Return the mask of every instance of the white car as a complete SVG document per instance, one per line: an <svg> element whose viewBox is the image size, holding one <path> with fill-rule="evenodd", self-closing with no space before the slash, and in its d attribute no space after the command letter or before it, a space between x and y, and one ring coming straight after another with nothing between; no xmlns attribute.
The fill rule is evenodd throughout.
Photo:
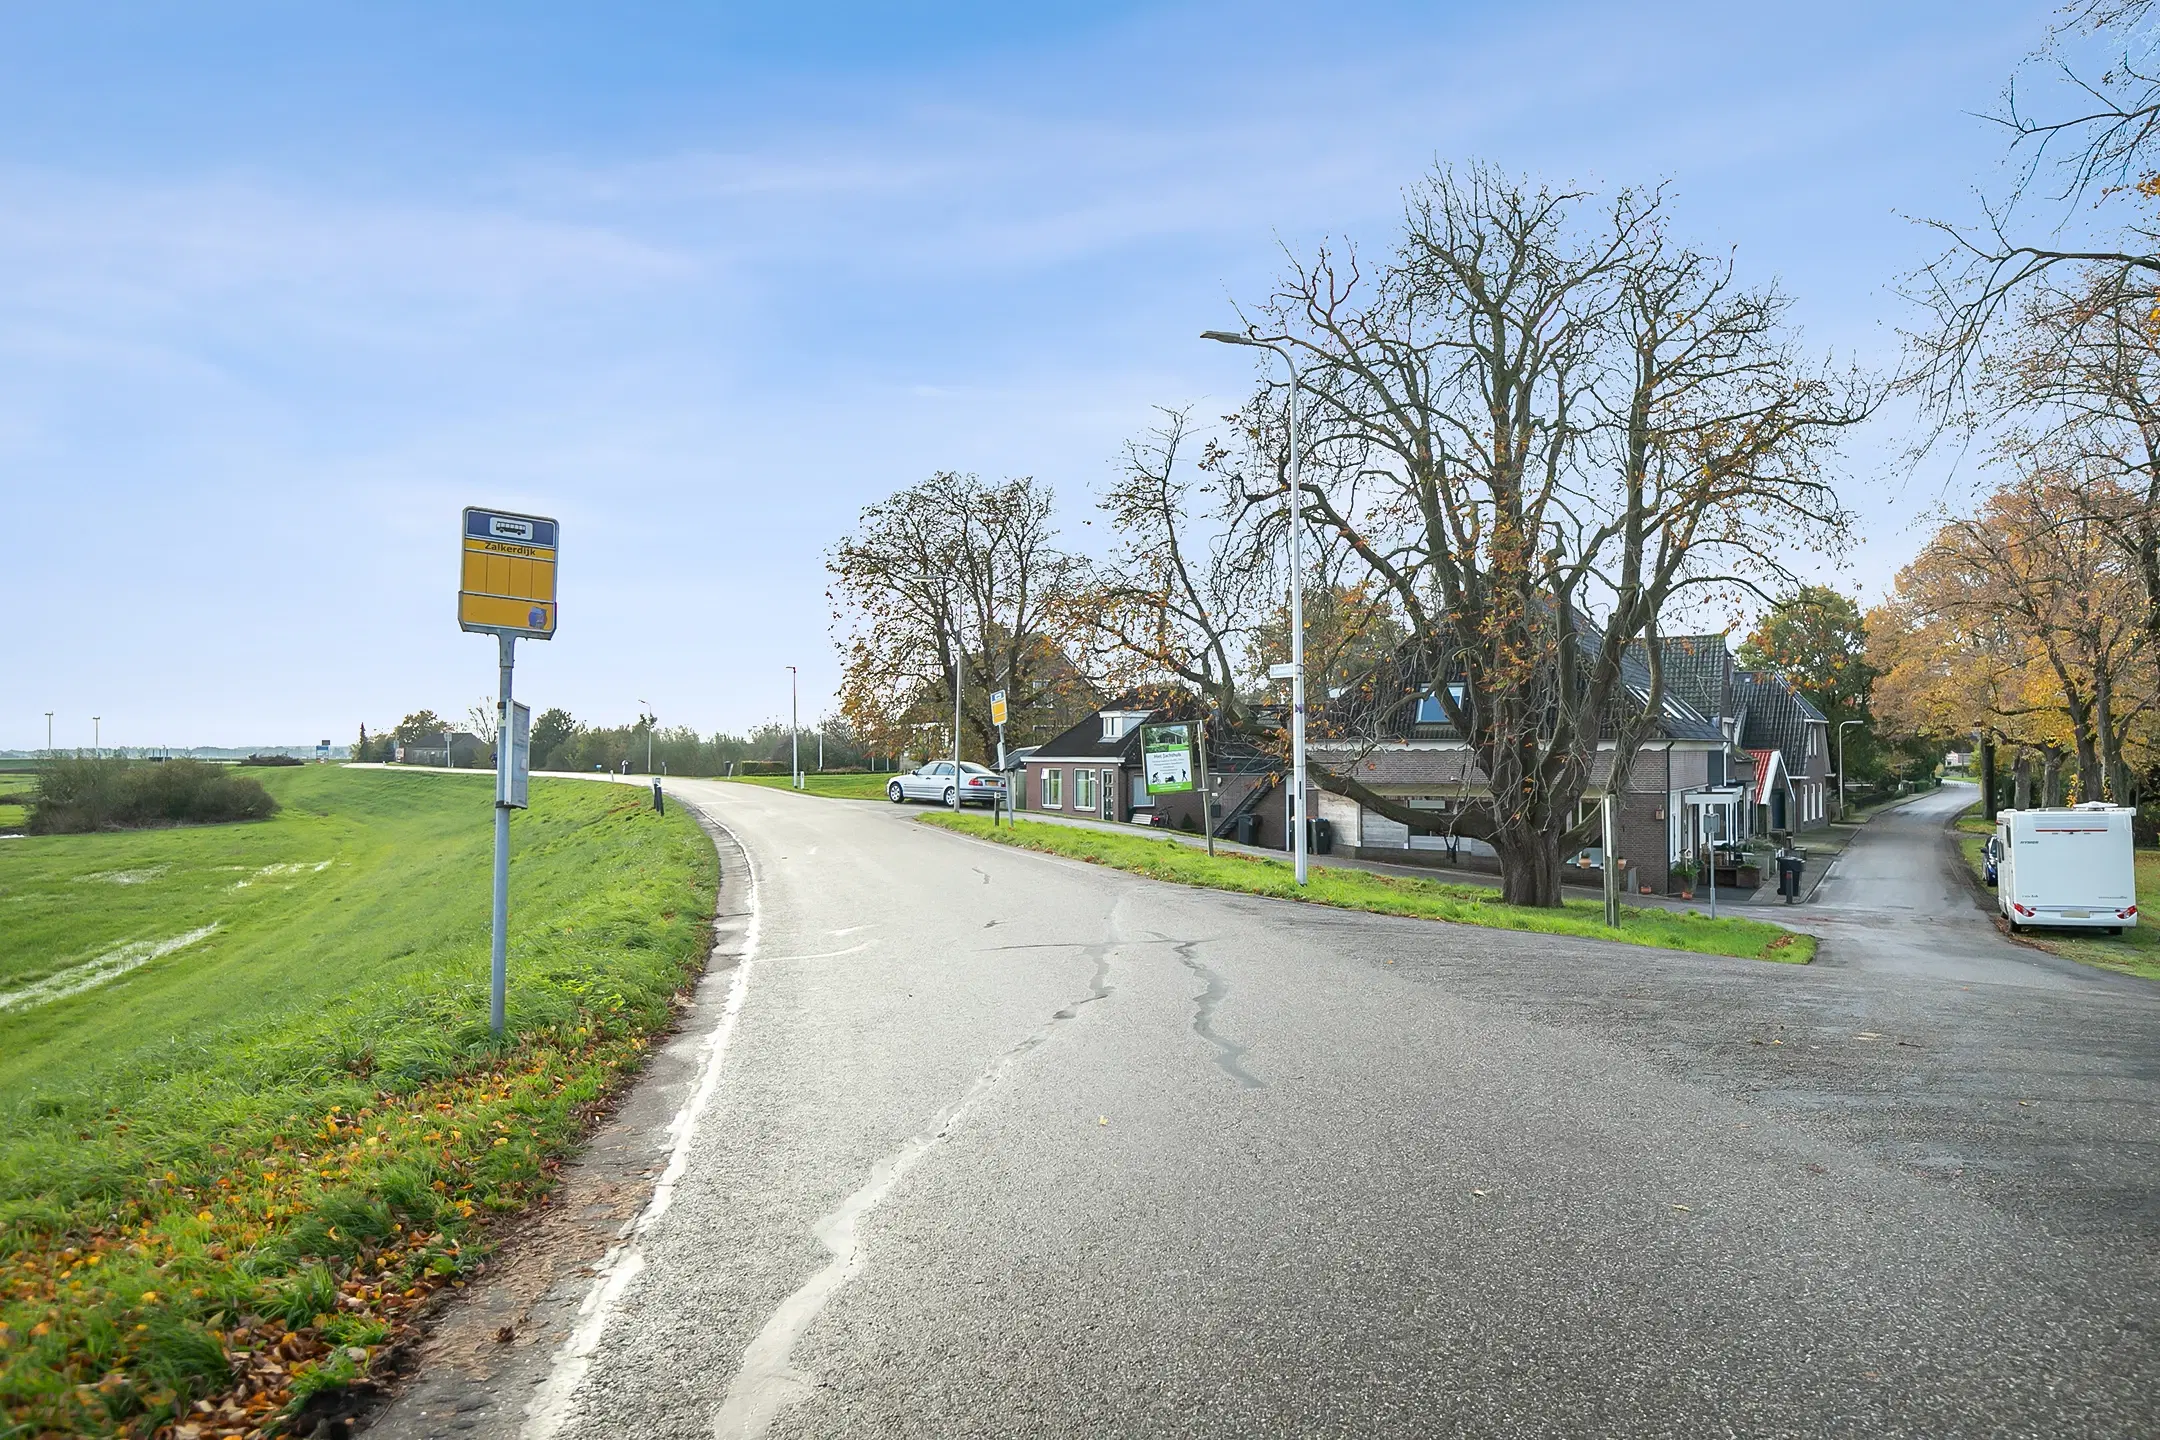
<svg viewBox="0 0 2160 1440"><path fill-rule="evenodd" d="M938 761L895 777L887 787L888 798L896 805L911 800L930 800L949 807L953 804L955 790L953 761ZM970 762L960 764L961 803L992 806L1003 796L1004 787L996 772Z"/></svg>

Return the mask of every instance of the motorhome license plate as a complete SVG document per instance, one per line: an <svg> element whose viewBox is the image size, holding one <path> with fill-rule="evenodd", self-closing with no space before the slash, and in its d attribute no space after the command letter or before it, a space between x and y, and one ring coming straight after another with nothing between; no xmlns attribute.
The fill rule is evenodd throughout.
<svg viewBox="0 0 2160 1440"><path fill-rule="evenodd" d="M2079 919L2083 919L2090 918L2090 912L2086 910L2066 910L2061 912L2064 918Z"/></svg>

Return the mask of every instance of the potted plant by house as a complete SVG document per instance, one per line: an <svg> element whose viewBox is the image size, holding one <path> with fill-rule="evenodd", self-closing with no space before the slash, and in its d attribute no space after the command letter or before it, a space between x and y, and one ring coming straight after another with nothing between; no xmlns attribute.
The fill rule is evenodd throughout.
<svg viewBox="0 0 2160 1440"><path fill-rule="evenodd" d="M1679 891L1680 899L1693 899L1693 884L1696 877L1696 867L1692 861L1683 860L1675 864L1672 869L1673 881Z"/></svg>

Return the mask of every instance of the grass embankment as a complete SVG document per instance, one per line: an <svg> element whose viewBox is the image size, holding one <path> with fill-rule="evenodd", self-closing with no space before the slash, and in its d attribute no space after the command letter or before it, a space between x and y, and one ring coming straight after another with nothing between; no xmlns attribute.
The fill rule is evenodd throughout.
<svg viewBox="0 0 2160 1440"><path fill-rule="evenodd" d="M894 777L888 773L852 774L826 774L806 773L804 793L833 798L883 800L887 799L887 786ZM727 776L735 782L785 789L791 789L790 776Z"/></svg>
<svg viewBox="0 0 2160 1440"><path fill-rule="evenodd" d="M1760 921L1720 918L1622 905L1620 928L1606 927L1602 903L1574 900L1557 910L1505 905L1491 888L1399 877L1324 865L1309 866L1309 884L1300 890L1289 863L1237 854L1213 856L1175 839L1122 834L1024 821L992 827L988 817L935 813L921 817L924 822L984 839L1087 861L1171 882L1392 915L1432 919L1489 928L1566 935L1702 953L1799 963L1813 959L1815 938Z"/></svg>
<svg viewBox="0 0 2160 1440"><path fill-rule="evenodd" d="M484 1221L546 1194L558 1161L673 1013L672 999L708 951L716 869L711 845L680 809L656 817L638 790L539 780L513 830L510 1037L499 1047L487 1032L489 778L309 768L264 774L283 811L256 824L10 840L0 847L0 1436L143 1434L183 1417L203 1437L253 1433L289 1405L359 1378L431 1288L457 1279L485 1247Z"/></svg>
<svg viewBox="0 0 2160 1440"><path fill-rule="evenodd" d="M2048 952L2082 963L2160 981L2160 926L2155 925L2150 907L2160 895L2160 850L2141 848L2134 853L2135 887L2139 909L2139 923L2118 936L2070 931L2024 930L2017 938ZM1983 846L1995 828L1979 815L1977 806L1962 815L1955 826L1955 837L1974 875L1985 877Z"/></svg>

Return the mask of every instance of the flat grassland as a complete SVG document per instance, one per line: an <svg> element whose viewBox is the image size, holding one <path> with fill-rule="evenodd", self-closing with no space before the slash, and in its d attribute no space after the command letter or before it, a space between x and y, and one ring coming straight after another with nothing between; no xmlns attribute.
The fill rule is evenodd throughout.
<svg viewBox="0 0 2160 1440"><path fill-rule="evenodd" d="M1394 876L1318 864L1309 865L1309 885L1299 889L1290 863L1238 854L1213 856L1174 839L1125 835L1024 821L992 826L988 817L935 813L921 817L923 822L997 842L1088 861L1166 881L1376 913L1430 919L1489 928L1567 935L1692 952L1797 963L1813 959L1815 938L1760 921L1708 917L1622 905L1620 928L1606 927L1602 903L1572 900L1557 910L1505 905L1493 888Z"/></svg>
<svg viewBox="0 0 2160 1440"><path fill-rule="evenodd" d="M574 781L534 781L533 808L513 821L510 1035L498 1045L486 1029L491 777L305 767L261 775L285 809L267 822L8 840L0 845L0 1436L142 1434L190 1412L205 1434L239 1434L360 1376L431 1287L451 1282L485 1250L484 1220L534 1201L598 1104L622 1083L708 951L717 866L711 844L680 809L656 817L638 791Z"/></svg>
<svg viewBox="0 0 2160 1440"><path fill-rule="evenodd" d="M2018 939L2045 951L2082 963L2160 981L2160 926L2151 908L2160 898L2160 850L2145 848L2135 851L2134 881L2140 922L2117 937L2088 932L2038 930L2021 932ZM1974 874L1985 876L1982 848L1994 829L1980 814L1977 805L1958 819L1955 836Z"/></svg>
<svg viewBox="0 0 2160 1440"><path fill-rule="evenodd" d="M890 773L838 774L805 773L804 793L831 798L875 800L885 800L887 786L893 777ZM783 775L725 777L736 783L754 784L781 789L791 789L791 777Z"/></svg>

